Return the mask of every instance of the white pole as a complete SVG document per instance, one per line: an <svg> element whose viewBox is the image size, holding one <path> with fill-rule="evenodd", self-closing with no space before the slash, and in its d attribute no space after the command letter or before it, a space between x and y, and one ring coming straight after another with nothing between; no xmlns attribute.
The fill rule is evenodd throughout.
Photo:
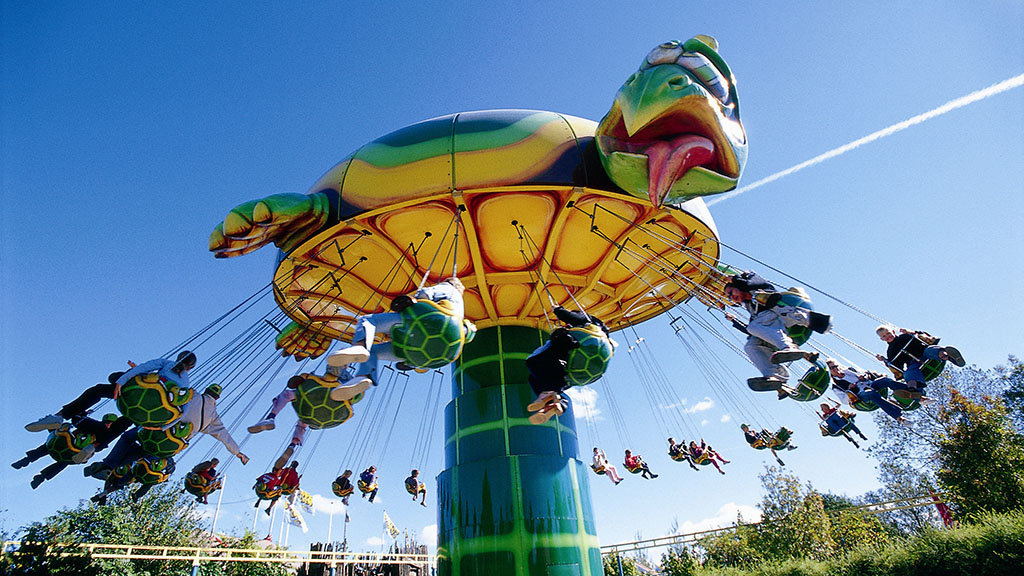
<svg viewBox="0 0 1024 576"><path fill-rule="evenodd" d="M284 532L285 520L282 514L281 526L279 531L279 535L278 544L281 546L284 538ZM272 517L272 521L276 517L279 507L275 506Z"/></svg>
<svg viewBox="0 0 1024 576"><path fill-rule="evenodd" d="M211 528L211 536L215 538L215 530L219 516L224 489L226 482L226 474L221 479L221 486L214 517Z"/></svg>
<svg viewBox="0 0 1024 576"><path fill-rule="evenodd" d="M291 525L290 518L290 514L282 514L282 519L285 523L285 533L284 540L282 545L287 546L288 539L290 535L290 529Z"/></svg>
<svg viewBox="0 0 1024 576"><path fill-rule="evenodd" d="M327 543L330 544L331 542L333 523L333 519L335 504L332 500L331 505L331 509L329 519L329 527L327 539Z"/></svg>

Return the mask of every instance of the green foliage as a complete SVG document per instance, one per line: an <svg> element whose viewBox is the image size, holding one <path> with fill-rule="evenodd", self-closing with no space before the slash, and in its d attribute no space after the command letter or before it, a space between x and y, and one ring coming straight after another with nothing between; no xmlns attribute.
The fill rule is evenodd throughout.
<svg viewBox="0 0 1024 576"><path fill-rule="evenodd" d="M940 468L936 472L936 476L958 512L971 516L988 511L1001 512L1024 508L1024 437L1013 429L1004 403L997 397L985 396L977 403L953 391L952 397L939 416L946 426L946 432L939 436L937 455Z"/></svg>
<svg viewBox="0 0 1024 576"><path fill-rule="evenodd" d="M626 556L617 553L605 555L603 558L603 568L605 576L619 576L620 558L621 560L622 576L640 576L640 573L636 566L636 562L632 559Z"/></svg>
<svg viewBox="0 0 1024 576"><path fill-rule="evenodd" d="M824 504L821 494L808 485L806 491L802 490L797 476L784 474L774 467L769 467L761 479L766 492L761 505L763 520L757 531L759 548L767 556L778 559L793 558L824 559L833 553L835 545L831 537L829 519L824 513Z"/></svg>
<svg viewBox="0 0 1024 576"><path fill-rule="evenodd" d="M735 530L716 533L705 537L699 540L699 546L704 550L704 566L715 567L732 567L743 568L752 566L764 561L765 557L759 548L757 542L757 527L748 525L739 525Z"/></svg>
<svg viewBox="0 0 1024 576"><path fill-rule="evenodd" d="M662 555L660 565L662 573L667 576L694 576L700 567L695 557L685 548L681 546L673 546L667 552Z"/></svg>
<svg viewBox="0 0 1024 576"><path fill-rule="evenodd" d="M25 528L21 538L24 543L15 555L5 555L1 566L4 574L21 576L89 574L119 576L181 576L190 572L192 561L132 560L92 559L77 544L86 543L110 543L155 546L208 547L209 543L200 518L195 511L192 497L182 494L178 487L164 485L154 489L135 503L126 491L110 496L106 507L87 503L73 509L64 509L40 522L33 523ZM280 576L287 573L281 565L256 563L211 563L203 563L201 574L217 576ZM238 539L227 539L224 546L235 547L261 548L253 535L249 533Z"/></svg>

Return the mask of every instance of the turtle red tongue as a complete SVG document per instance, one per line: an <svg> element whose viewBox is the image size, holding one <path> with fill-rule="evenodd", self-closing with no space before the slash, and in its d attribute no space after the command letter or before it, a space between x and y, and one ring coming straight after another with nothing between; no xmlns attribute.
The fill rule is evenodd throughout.
<svg viewBox="0 0 1024 576"><path fill-rule="evenodd" d="M714 158L714 143L707 138L697 135L683 135L672 140L656 142L647 147L649 182L649 199L655 207L660 206L674 183L692 167L706 164Z"/></svg>

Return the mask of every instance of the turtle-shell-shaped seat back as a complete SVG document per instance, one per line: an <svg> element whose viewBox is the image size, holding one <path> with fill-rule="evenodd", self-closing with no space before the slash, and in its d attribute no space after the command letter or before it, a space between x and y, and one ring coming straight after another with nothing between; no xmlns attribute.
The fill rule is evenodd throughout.
<svg viewBox="0 0 1024 576"><path fill-rule="evenodd" d="M426 492L426 487L422 483L418 483L414 486L409 483L405 483L405 488L408 493L416 497L420 492Z"/></svg>
<svg viewBox="0 0 1024 576"><path fill-rule="evenodd" d="M680 451L675 453L670 452L669 455L672 460L678 462L682 462L687 460L687 453L683 452L684 451Z"/></svg>
<svg viewBox="0 0 1024 576"><path fill-rule="evenodd" d="M332 482L332 491L337 497L343 498L350 495L354 493L354 489L350 483L347 487L343 488L342 485L335 481L336 482Z"/></svg>
<svg viewBox="0 0 1024 576"><path fill-rule="evenodd" d="M926 382L933 380L941 374L945 368L946 362L939 359L929 359L921 364L921 370Z"/></svg>
<svg viewBox="0 0 1024 576"><path fill-rule="evenodd" d="M601 466L602 467L597 467L591 464L591 468L595 474L599 475L605 475L606 471L605 467Z"/></svg>
<svg viewBox="0 0 1024 576"><path fill-rule="evenodd" d="M789 396L793 399L802 402L807 402L816 400L822 396L829 387L831 380L829 369L821 359L817 359L814 363L800 379L795 395Z"/></svg>
<svg viewBox="0 0 1024 576"><path fill-rule="evenodd" d="M139 482L145 485L151 485L165 482L170 476L174 468L174 460L170 457L158 457L148 455L136 460L132 467L132 476Z"/></svg>
<svg viewBox="0 0 1024 576"><path fill-rule="evenodd" d="M330 392L340 384L336 376L328 375L323 377L311 374L301 374L306 379L294 389L296 397L290 402L299 419L313 429L328 429L339 425L351 418L353 414L352 405L362 399L362 393L349 400L339 402L330 398Z"/></svg>
<svg viewBox="0 0 1024 576"><path fill-rule="evenodd" d="M838 413L834 413L823 421L819 423L823 435L834 436L839 436L844 432L851 431L853 424L853 416L851 413L848 418L843 416Z"/></svg>
<svg viewBox="0 0 1024 576"><path fill-rule="evenodd" d="M643 471L643 467L640 465L635 466L631 467L627 464L624 462L625 467L630 473L637 474L641 473Z"/></svg>
<svg viewBox="0 0 1024 576"><path fill-rule="evenodd" d="M361 479L357 481L358 489L364 494L372 492L378 488L378 485L375 479L372 483L367 483Z"/></svg>
<svg viewBox="0 0 1024 576"><path fill-rule="evenodd" d="M916 410L920 408L921 404L919 399L904 399L899 397L894 394L891 400L895 402L903 411L911 411Z"/></svg>
<svg viewBox="0 0 1024 576"><path fill-rule="evenodd" d="M191 471L186 474L184 481L184 489L189 493L197 497L206 496L210 494L221 487L221 482L217 480L210 482L205 476Z"/></svg>
<svg viewBox="0 0 1024 576"><path fill-rule="evenodd" d="M614 353L614 348L610 339L600 328L593 324L588 324L583 327L571 328L567 330L580 345L569 352L566 368L566 382L572 386L581 386L595 382L604 374Z"/></svg>
<svg viewBox="0 0 1024 576"><path fill-rule="evenodd" d="M119 411L136 425L146 428L160 428L181 417L184 405L194 397L194 389L180 387L176 382L161 379L157 374L143 374L132 379L123 386L116 402Z"/></svg>
<svg viewBox="0 0 1024 576"><path fill-rule="evenodd" d="M280 494L283 496L288 496L294 493L298 489L298 485L294 486L286 483L282 483L279 488L280 488Z"/></svg>
<svg viewBox="0 0 1024 576"><path fill-rule="evenodd" d="M782 449L789 445L792 431L785 427L781 427L772 437L767 446L768 448L777 449Z"/></svg>
<svg viewBox="0 0 1024 576"><path fill-rule="evenodd" d="M693 462L698 465L706 465L711 464L712 458L708 452L704 451L698 456L693 458Z"/></svg>
<svg viewBox="0 0 1024 576"><path fill-rule="evenodd" d="M782 293L779 301L779 305L791 306L813 310L813 305L810 298L806 292L799 288L790 288ZM793 325L786 328L787 333L797 346L804 344L809 340L813 332L809 327L797 325Z"/></svg>
<svg viewBox="0 0 1024 576"><path fill-rule="evenodd" d="M188 442L192 435L193 429L193 424L188 422L177 422L166 430L139 428L137 438L143 451L148 454L159 457L166 457L175 455L188 446Z"/></svg>
<svg viewBox="0 0 1024 576"><path fill-rule="evenodd" d="M259 499L264 500L271 500L280 496L281 492L280 486L276 481L276 476L271 473L265 473L258 478L254 486L254 490Z"/></svg>
<svg viewBox="0 0 1024 576"><path fill-rule="evenodd" d="M456 360L461 353L464 343L475 334L475 327L470 323L464 322L463 316L455 311L447 300L436 302L425 300L420 300L405 308L400 313L403 321L391 328L391 339L393 352L411 366L418 368L440 368Z"/></svg>
<svg viewBox="0 0 1024 576"><path fill-rule="evenodd" d="M60 427L53 431L49 434L45 443L48 454L56 461L62 463L73 463L72 458L87 446L93 443L95 439L92 435L74 432L72 432L69 424L63 423Z"/></svg>
<svg viewBox="0 0 1024 576"><path fill-rule="evenodd" d="M877 403L857 398L851 394L847 394L853 408L858 411L870 412L878 409ZM889 390L886 388L875 390L884 398L888 398L889 394Z"/></svg>

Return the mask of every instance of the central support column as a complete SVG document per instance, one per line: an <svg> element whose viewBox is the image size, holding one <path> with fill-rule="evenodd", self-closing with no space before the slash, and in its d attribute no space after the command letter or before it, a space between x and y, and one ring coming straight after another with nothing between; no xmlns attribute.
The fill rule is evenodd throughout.
<svg viewBox="0 0 1024 576"><path fill-rule="evenodd" d="M526 407L533 399L525 363L527 356L545 341L547 334L535 328L500 326L480 330L473 341L466 345L453 373L453 399L445 408L445 450L446 468L438 477L438 576L602 576L602 565L591 505L587 465L578 459L578 444L572 406L560 417L555 417L542 425L530 425Z"/></svg>

